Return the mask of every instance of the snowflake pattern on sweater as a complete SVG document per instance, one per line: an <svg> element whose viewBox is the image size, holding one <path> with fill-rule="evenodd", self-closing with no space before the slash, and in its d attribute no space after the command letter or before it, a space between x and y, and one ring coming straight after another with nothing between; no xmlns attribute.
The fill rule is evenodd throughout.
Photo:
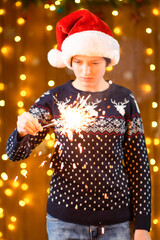
<svg viewBox="0 0 160 240"><path fill-rule="evenodd" d="M61 134L61 129L58 124L54 126L54 130L58 144L54 151L52 158L53 167L55 171L52 177L49 198L48 196L47 210L49 214L64 221L72 222L81 224L92 225L114 224L135 219L135 229L145 229L149 231L151 210L150 201L151 196L150 175L149 165L142 122L138 106L136 101L131 91L123 87L113 84L105 91L92 93L90 92L83 92L74 88L71 81L61 86L54 88L42 95L30 109L30 113L40 121L42 125L48 123L53 119L60 122L60 112L66 105L71 104L76 100L78 94L85 97L90 96L86 105L91 114L96 115L96 119L95 124L89 125L81 131L82 137L77 133L74 133L72 142L65 134ZM27 158L33 149L43 140L48 130L44 129L44 131L34 136L27 135L20 141L17 140L17 129L12 133L7 142L7 154L11 160L16 161ZM83 147L83 151L79 151L79 145ZM61 146L61 152L58 150Z"/></svg>

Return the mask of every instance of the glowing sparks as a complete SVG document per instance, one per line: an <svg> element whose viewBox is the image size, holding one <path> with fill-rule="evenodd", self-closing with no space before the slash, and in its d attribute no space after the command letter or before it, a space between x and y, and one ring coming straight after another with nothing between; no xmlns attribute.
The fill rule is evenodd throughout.
<svg viewBox="0 0 160 240"><path fill-rule="evenodd" d="M40 165L39 167L43 167L47 161L43 161Z"/></svg>
<svg viewBox="0 0 160 240"><path fill-rule="evenodd" d="M94 124L96 119L98 115L98 113L95 109L100 101L97 100L96 103L87 103L87 102L90 97L90 94L85 100L84 95L82 98L79 93L76 100L71 104L67 104L71 101L67 98L65 102L59 101L54 97L57 103L58 108L60 112L60 118L58 119L53 119L51 123L44 126L42 127L44 128L50 126L55 125L57 130L59 131L61 135L67 135L70 141L73 141L73 134L77 132L82 139L82 135L81 132L87 128L90 125Z"/></svg>
<svg viewBox="0 0 160 240"><path fill-rule="evenodd" d="M14 182L16 182L18 178L18 176L16 176L14 180Z"/></svg>

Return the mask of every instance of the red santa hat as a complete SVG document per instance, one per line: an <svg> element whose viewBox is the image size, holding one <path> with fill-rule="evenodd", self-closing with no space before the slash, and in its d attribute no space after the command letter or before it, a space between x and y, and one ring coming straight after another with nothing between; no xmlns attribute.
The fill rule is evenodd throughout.
<svg viewBox="0 0 160 240"><path fill-rule="evenodd" d="M96 16L87 10L79 10L72 13L66 16L59 21L56 26L57 45L57 49L51 49L48 54L48 60L51 65L55 67L62 68L67 66L68 68L72 69L71 62L72 57L76 55L97 56L111 59L110 66L118 64L119 58L119 46L118 42L114 38L110 29L107 24L100 19Z"/></svg>

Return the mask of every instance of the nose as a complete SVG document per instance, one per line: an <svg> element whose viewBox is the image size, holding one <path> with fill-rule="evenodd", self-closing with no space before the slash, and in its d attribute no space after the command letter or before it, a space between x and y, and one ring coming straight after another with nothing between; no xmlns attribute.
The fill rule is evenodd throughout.
<svg viewBox="0 0 160 240"><path fill-rule="evenodd" d="M84 63L82 66L82 71L84 76L88 76L91 72L91 67L88 63Z"/></svg>

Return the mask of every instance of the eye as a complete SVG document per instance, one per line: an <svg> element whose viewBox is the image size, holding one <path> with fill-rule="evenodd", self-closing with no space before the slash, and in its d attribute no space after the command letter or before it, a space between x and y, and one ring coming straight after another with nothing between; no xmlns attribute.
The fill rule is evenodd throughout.
<svg viewBox="0 0 160 240"><path fill-rule="evenodd" d="M80 60L74 59L74 62L78 64L81 63Z"/></svg>
<svg viewBox="0 0 160 240"><path fill-rule="evenodd" d="M95 65L99 64L99 62L92 62L93 65Z"/></svg>

